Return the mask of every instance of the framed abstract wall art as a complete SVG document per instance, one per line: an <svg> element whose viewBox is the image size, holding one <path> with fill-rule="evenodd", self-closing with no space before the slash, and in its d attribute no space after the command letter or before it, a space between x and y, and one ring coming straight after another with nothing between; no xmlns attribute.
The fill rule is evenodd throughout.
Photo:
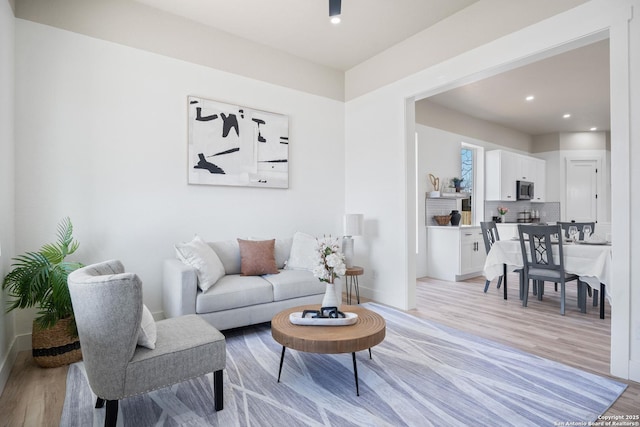
<svg viewBox="0 0 640 427"><path fill-rule="evenodd" d="M188 96L188 184L195 184L241 186L279 188L288 188L288 116L244 107L196 97Z"/></svg>

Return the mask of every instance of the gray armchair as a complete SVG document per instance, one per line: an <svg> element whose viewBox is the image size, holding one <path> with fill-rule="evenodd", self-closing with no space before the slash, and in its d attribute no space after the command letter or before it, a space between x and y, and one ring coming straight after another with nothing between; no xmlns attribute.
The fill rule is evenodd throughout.
<svg viewBox="0 0 640 427"><path fill-rule="evenodd" d="M143 308L141 280L134 273L125 273L122 263L115 259L79 269L70 274L68 280L86 371L90 387L97 396L96 408L103 407L106 400L105 426L116 426L119 400L127 397L161 388L209 373L214 371L214 406L216 411L223 409L222 373L226 363L226 346L224 336L207 322L194 315L173 318L156 322L157 337L154 349L138 346L137 342L140 331Z"/></svg>

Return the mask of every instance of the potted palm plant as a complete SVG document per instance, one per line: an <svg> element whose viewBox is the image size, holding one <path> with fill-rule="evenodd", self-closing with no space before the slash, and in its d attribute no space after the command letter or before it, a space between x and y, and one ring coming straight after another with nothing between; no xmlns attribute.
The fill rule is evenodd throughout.
<svg viewBox="0 0 640 427"><path fill-rule="evenodd" d="M42 246L37 252L28 252L13 259L12 269L4 279L2 287L9 290L9 296L7 312L20 308L37 307L39 311L33 323L32 340L33 357L37 364L43 367L56 367L75 362L82 359L81 352L73 315L73 308L67 284L67 275L83 265L76 262L68 262L64 259L77 250L79 244L72 236L73 228L71 220L67 217L60 222L57 229L57 242Z"/></svg>

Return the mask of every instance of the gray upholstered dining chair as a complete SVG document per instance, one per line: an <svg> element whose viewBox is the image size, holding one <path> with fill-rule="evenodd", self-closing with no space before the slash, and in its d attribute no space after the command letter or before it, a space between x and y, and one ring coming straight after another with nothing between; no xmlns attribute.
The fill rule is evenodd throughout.
<svg viewBox="0 0 640 427"><path fill-rule="evenodd" d="M489 221L487 222L480 222L481 229L486 252L488 254L492 247L495 242L500 240L499 234L496 223L493 221ZM519 277L520 299L522 299L523 285L523 278L522 269L517 269L513 271L518 273ZM485 283L484 292L486 293L490 285L490 280L486 280ZM497 288L499 289L503 279L502 275L498 277Z"/></svg>
<svg viewBox="0 0 640 427"><path fill-rule="evenodd" d="M102 408L106 400L105 426L116 426L119 400L161 388L212 372L214 380L214 406L216 411L223 409L222 373L226 363L226 347L225 338L218 330L196 315L183 316L154 322L156 335L155 343L146 342L152 349L138 345L139 335L144 332L141 323L143 315L142 282L136 274L126 273L121 261L111 260L82 268L69 274L68 281L86 372L90 387L97 397L96 408Z"/></svg>
<svg viewBox="0 0 640 427"><path fill-rule="evenodd" d="M568 231L570 226L576 226L579 232L578 239L581 241L585 240L584 231L584 226L590 226L591 230L591 235L595 234L595 222L578 222L573 221L569 222L556 222L562 228L564 236L567 238L570 236ZM598 290L594 288L593 293L593 307L597 306L598 302ZM588 295L591 296L592 294L592 289L587 286ZM555 289L557 292L557 283Z"/></svg>
<svg viewBox="0 0 640 427"><path fill-rule="evenodd" d="M525 308L528 302L528 296L529 280L537 281L537 297L541 300L544 293L544 281L560 283L561 297L561 314L565 315L565 299L566 291L565 282L576 280L578 288L578 304L582 312L586 312L586 284L582 283L577 275L566 273L564 268L562 232L559 225L544 226L538 225L518 225L518 229L523 262L524 287L522 303ZM557 255L558 262L553 258Z"/></svg>
<svg viewBox="0 0 640 427"><path fill-rule="evenodd" d="M500 240L498 230L495 221L490 221L488 222L480 222L481 230L483 235L483 239L486 252L488 254L491 248L496 241ZM498 277L497 286L498 290L500 288L502 281L503 277L502 275ZM486 280L485 283L484 292L486 293L490 285L490 280Z"/></svg>

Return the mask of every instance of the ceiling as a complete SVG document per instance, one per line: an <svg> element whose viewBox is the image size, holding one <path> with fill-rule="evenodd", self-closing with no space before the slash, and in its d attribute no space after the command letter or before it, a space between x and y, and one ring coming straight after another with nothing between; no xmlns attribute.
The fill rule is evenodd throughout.
<svg viewBox="0 0 640 427"><path fill-rule="evenodd" d="M336 26L329 22L329 0L134 0L140 3L207 25L245 39L271 47L328 67L345 71L474 3L479 0L342 0L342 22ZM474 117L493 122L532 135L560 132L588 131L592 127L609 131L609 60L608 39L542 60L429 98L433 102ZM523 99L530 94L535 96L535 101L527 102ZM569 120L561 117L566 113L573 115Z"/></svg>
<svg viewBox="0 0 640 427"><path fill-rule="evenodd" d="M204 24L251 41L269 46L322 65L344 71L404 40L474 3L479 0L342 0L342 23L334 25L329 22L329 0L135 0L141 3Z"/></svg>
<svg viewBox="0 0 640 427"><path fill-rule="evenodd" d="M594 126L599 131L610 131L609 39L607 39L573 50L467 85L427 98L432 102L476 118L496 123L532 135L539 135L560 132L588 131ZM531 101L524 100L530 94L536 98ZM571 118L562 118L566 113L571 114Z"/></svg>

